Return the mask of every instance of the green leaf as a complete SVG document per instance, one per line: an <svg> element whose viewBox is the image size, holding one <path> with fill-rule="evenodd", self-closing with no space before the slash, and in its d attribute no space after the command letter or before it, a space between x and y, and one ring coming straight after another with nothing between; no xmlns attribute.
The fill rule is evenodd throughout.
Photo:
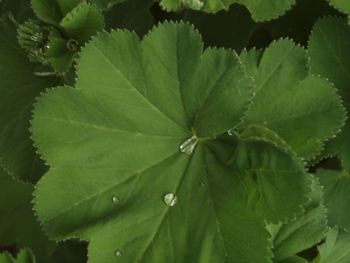
<svg viewBox="0 0 350 263"><path fill-rule="evenodd" d="M36 263L35 257L34 256L30 250L26 249L22 249L18 254L15 260L15 258L14 258L9 254L5 252L5 253L0 254L0 263Z"/></svg>
<svg viewBox="0 0 350 263"><path fill-rule="evenodd" d="M255 125L247 127L239 136L240 138L244 139L252 137L256 137L264 139L272 142L283 148L287 148L286 149L290 148L288 144L281 138L275 133L269 129L263 126Z"/></svg>
<svg viewBox="0 0 350 263"><path fill-rule="evenodd" d="M32 2L32 7L34 11L38 18L47 23L55 25L58 25L63 18L80 3L84 2L84 0L31 0Z"/></svg>
<svg viewBox="0 0 350 263"><path fill-rule="evenodd" d="M329 222L331 226L337 225L342 227L349 228L350 226L350 218L348 214L344 212L350 208L350 199L349 195L350 187L350 176L348 172L344 171L338 171L324 170L322 169L317 172L317 175L320 179L321 184L324 186L324 199L325 205L328 211L328 216Z"/></svg>
<svg viewBox="0 0 350 263"><path fill-rule="evenodd" d="M309 44L310 70L316 74L320 74L330 79L335 85L343 99L348 112L350 109L350 91L349 87L350 75L350 53L347 43L350 43L350 30L346 23L345 19L333 17L328 17L317 22L310 37ZM344 168L350 170L350 138L349 134L350 124L348 120L342 133L338 135L335 139L327 143L326 148L322 155L327 157L329 155L339 154L341 160Z"/></svg>
<svg viewBox="0 0 350 263"><path fill-rule="evenodd" d="M57 85L57 79L52 77L40 77L35 74L36 70L36 65L29 62L26 56L17 43L15 26L5 17L0 20L0 76L7 76L0 79L0 89L1 93L0 112L0 163L6 170L13 177L28 181L36 181L42 174L45 170L45 168L34 151L28 130L32 107L35 99L42 91L49 87Z"/></svg>
<svg viewBox="0 0 350 263"><path fill-rule="evenodd" d="M5 245L15 244L18 247L28 247L32 249L38 257L43 258L47 255L49 246L53 246L55 244L49 243L42 231L33 213L31 201L34 188L31 184L18 182L10 178L4 171L0 170L0 204L1 202L0 211L1 216L0 219L0 244Z"/></svg>
<svg viewBox="0 0 350 263"><path fill-rule="evenodd" d="M102 13L97 6L85 3L82 3L78 5L64 17L60 23L60 25L65 31L69 37L77 41L82 45L92 37L95 34L100 31L104 28L104 18Z"/></svg>
<svg viewBox="0 0 350 263"><path fill-rule="evenodd" d="M288 10L295 4L295 0L218 0L220 1L214 0L161 0L160 4L164 9L169 11L181 8L182 7L187 7L195 10L199 10L211 13L214 13L223 9L228 10L230 5L234 3L238 3L244 5L251 12L252 18L256 21L264 21L273 19L278 17L284 14Z"/></svg>
<svg viewBox="0 0 350 263"><path fill-rule="evenodd" d="M297 46L288 40L280 40L271 44L265 51L260 61L256 63L246 64L246 70L252 74L255 79L256 85L256 94L246 114L246 117L241 127L246 127L250 125L264 125L275 132L291 146L293 150L306 159L310 159L320 152L324 141L332 136L343 126L345 118L345 110L339 97L336 93L336 89L327 81L319 77L308 75L306 51L301 47ZM258 63L258 70L255 68Z"/></svg>
<svg viewBox="0 0 350 263"><path fill-rule="evenodd" d="M246 204L253 209L257 215L269 222L277 223L279 220L289 218L302 211L301 204L307 203L307 196L311 190L311 177L305 172L302 164L292 152L276 145L275 143L255 138L248 138L240 144L233 158L234 161L233 165L237 167L239 174L243 175L244 180L243 184L249 197ZM298 190L299 194L294 193Z"/></svg>
<svg viewBox="0 0 350 263"><path fill-rule="evenodd" d="M255 139L247 140L236 151L233 146L231 155L236 159L234 167L227 167L216 157L228 147L214 138L239 123L250 100L252 91L251 80L245 74L235 52L219 49L203 49L199 34L188 25L181 23L164 23L155 28L141 42L136 34L125 31L98 34L82 51L78 66L78 76L76 88L64 87L49 91L37 101L32 122L33 137L42 155L53 168L39 181L35 196L35 209L45 230L55 239L78 237L89 241L89 263L100 262L109 263L118 260L125 262L194 262L202 263L223 262L252 262L271 263L271 246L268 233L260 216L276 221L299 212L309 192L309 177L305 172L302 163L287 151L268 142ZM262 166L265 170L253 172Z"/></svg>
<svg viewBox="0 0 350 263"><path fill-rule="evenodd" d="M314 262L321 263L346 263L350 261L350 252L349 248L350 244L350 235L347 231L340 230L337 228L333 228L328 231L325 243L318 247L319 253L319 258Z"/></svg>
<svg viewBox="0 0 350 263"><path fill-rule="evenodd" d="M319 243L325 235L327 227L327 221L326 210L323 204L323 192L320 183L314 178L312 192L310 196L310 202L305 207L305 211L294 219L287 222L268 226L273 237L273 244L274 260L277 262L299 262L301 259L294 259L293 255L303 251Z"/></svg>
<svg viewBox="0 0 350 263"><path fill-rule="evenodd" d="M62 73L68 72L77 56L76 50L79 48L78 45L72 47L76 47L76 49L74 52L74 48L70 50L67 48L69 42L67 40L57 37L51 36L49 44L49 48L47 52L48 60L53 69L57 72ZM74 42L71 43L77 43L73 41L75 40L70 40Z"/></svg>

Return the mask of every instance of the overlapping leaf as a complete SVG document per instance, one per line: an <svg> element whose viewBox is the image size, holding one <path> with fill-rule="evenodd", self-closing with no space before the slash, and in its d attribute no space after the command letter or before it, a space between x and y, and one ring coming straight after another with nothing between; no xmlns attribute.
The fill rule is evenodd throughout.
<svg viewBox="0 0 350 263"><path fill-rule="evenodd" d="M278 17L285 13L289 9L295 4L295 0L230 0L167 0L161 0L160 5L166 10L172 10L184 7L190 8L195 10L199 10L212 13L225 9L227 11L232 3L238 3L246 6L251 13L254 20L257 21L261 21L270 20Z"/></svg>
<svg viewBox="0 0 350 263"><path fill-rule="evenodd" d="M47 92L37 103L32 124L33 138L43 157L48 161L52 168L39 183L36 193L36 211L46 231L53 237L60 239L76 236L90 240L89 262L187 262L236 262L237 258L242 262L271 262L271 257L269 236L260 217L275 222L300 212L310 190L310 179L299 160L290 152L270 142L252 137L246 138L237 148L214 138L239 124L252 96L253 87L250 78L246 76L238 57L232 51L208 48L204 51L199 34L186 24L165 23L157 27L141 42L136 34L125 31L102 33L84 48L78 67L78 77L76 88L64 87ZM224 152L233 158L232 167L225 166L218 157ZM180 144L190 153L193 145L193 153L189 155L180 152Z"/></svg>
<svg viewBox="0 0 350 263"><path fill-rule="evenodd" d="M4 167L11 176L24 180L33 181L37 180L42 174L45 168L39 160L34 151L28 130L30 117L34 98L47 88L57 85L57 79L52 77L42 77L35 74L36 71L40 72L36 65L29 62L26 56L17 43L15 26L6 18L1 18L0 23L0 60L0 86L1 98L0 107L1 111L0 116L0 165Z"/></svg>
<svg viewBox="0 0 350 263"><path fill-rule="evenodd" d="M305 207L305 212L298 216L294 219L287 222L268 226L273 237L274 248L273 249L275 262L305 262L300 259L295 257L295 254L299 253L319 243L325 235L327 227L327 221L326 210L323 204L323 194L320 183L315 179L313 182L313 189L310 197L311 201Z"/></svg>
<svg viewBox="0 0 350 263"><path fill-rule="evenodd" d="M346 23L345 19L333 17L328 17L317 22L310 37L309 44L310 68L311 72L324 76L330 79L335 85L343 99L346 107L349 113L350 107L350 52L348 48L350 41L350 30ZM350 124L348 120L342 132L335 139L327 143L323 156L326 156L338 154L345 169L350 169Z"/></svg>
<svg viewBox="0 0 350 263"><path fill-rule="evenodd" d="M319 252L319 256L312 263L346 263L350 261L350 253L349 249L350 243L350 234L346 231L339 229L335 227L329 230L327 234L326 242L318 247Z"/></svg>
<svg viewBox="0 0 350 263"><path fill-rule="evenodd" d="M292 147L298 154L306 159L312 158L322 150L323 141L333 136L343 126L345 119L345 111L340 98L336 93L336 89L326 80L320 77L309 75L307 65L307 58L306 51L289 40L284 39L272 43L266 50L261 57L258 51L245 52L240 56L246 66L246 70L254 77L256 85L256 94L251 105L250 105L243 123L239 127L244 128L252 124L257 125L264 125L274 131Z"/></svg>

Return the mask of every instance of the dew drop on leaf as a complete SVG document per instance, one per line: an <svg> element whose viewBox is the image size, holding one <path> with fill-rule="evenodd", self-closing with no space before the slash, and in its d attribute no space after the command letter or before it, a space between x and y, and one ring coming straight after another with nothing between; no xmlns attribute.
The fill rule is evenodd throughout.
<svg viewBox="0 0 350 263"><path fill-rule="evenodd" d="M122 256L122 252L119 250L118 249L115 253L115 254L117 257L121 257Z"/></svg>
<svg viewBox="0 0 350 263"><path fill-rule="evenodd" d="M113 203L119 203L120 199L118 197L114 196L112 198Z"/></svg>
<svg viewBox="0 0 350 263"><path fill-rule="evenodd" d="M192 137L188 139L184 142L181 144L180 148L180 152L184 153L188 155L191 155L193 152L198 142L198 140L196 136L192 136Z"/></svg>
<svg viewBox="0 0 350 263"><path fill-rule="evenodd" d="M173 193L169 193L165 195L163 199L165 204L170 207L172 207L176 205L177 201L178 200L176 195Z"/></svg>

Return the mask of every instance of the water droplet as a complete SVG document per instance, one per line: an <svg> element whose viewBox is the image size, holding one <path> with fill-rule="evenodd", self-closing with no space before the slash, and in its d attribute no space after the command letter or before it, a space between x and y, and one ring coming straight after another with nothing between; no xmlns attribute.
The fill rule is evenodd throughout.
<svg viewBox="0 0 350 263"><path fill-rule="evenodd" d="M165 204L170 207L172 207L176 205L177 201L178 200L176 195L173 193L169 193L165 195L163 199Z"/></svg>
<svg viewBox="0 0 350 263"><path fill-rule="evenodd" d="M188 139L184 142L181 144L180 148L180 152L184 153L188 155L191 155L193 152L198 142L198 140L196 136L192 136L192 137Z"/></svg>
<svg viewBox="0 0 350 263"><path fill-rule="evenodd" d="M227 131L227 133L229 136L233 136L235 132L233 131L235 130L231 129Z"/></svg>
<svg viewBox="0 0 350 263"><path fill-rule="evenodd" d="M119 203L120 201L120 199L118 197L114 196L112 198L113 203Z"/></svg>
<svg viewBox="0 0 350 263"><path fill-rule="evenodd" d="M205 188L207 184L205 183L207 182L203 181L200 183L201 187Z"/></svg>
<svg viewBox="0 0 350 263"><path fill-rule="evenodd" d="M121 251L119 250L118 249L115 253L115 254L117 257L121 257L123 255Z"/></svg>

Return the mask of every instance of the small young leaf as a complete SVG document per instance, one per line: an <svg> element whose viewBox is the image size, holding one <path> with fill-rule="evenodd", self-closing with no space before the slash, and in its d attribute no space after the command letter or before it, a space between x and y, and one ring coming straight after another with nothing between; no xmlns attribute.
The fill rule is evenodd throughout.
<svg viewBox="0 0 350 263"><path fill-rule="evenodd" d="M47 23L55 25L58 25L63 18L74 8L80 3L85 1L83 0L31 0L33 9L38 18Z"/></svg>
<svg viewBox="0 0 350 263"><path fill-rule="evenodd" d="M13 257L9 254L5 252L0 254L0 262L3 263L36 263L36 260L34 256L30 250L28 249L23 249L19 251L16 258Z"/></svg>
<svg viewBox="0 0 350 263"><path fill-rule="evenodd" d="M92 37L95 34L100 31L104 28L104 18L102 13L98 7L90 4L83 3L78 5L65 16L60 23L60 25L65 31L70 38L75 40L82 45Z"/></svg>

